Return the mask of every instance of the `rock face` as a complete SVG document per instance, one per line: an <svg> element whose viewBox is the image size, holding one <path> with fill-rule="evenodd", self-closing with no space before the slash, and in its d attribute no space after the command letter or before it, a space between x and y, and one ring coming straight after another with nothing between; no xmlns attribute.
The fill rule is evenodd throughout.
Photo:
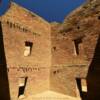
<svg viewBox="0 0 100 100"><path fill-rule="evenodd" d="M99 91L100 87L99 85L100 81L99 76L99 69L100 65L99 61L100 55L99 51L100 47L99 41L100 31L99 27L100 27L100 0L89 0L83 5L74 11L68 16L65 19L63 23L56 23L58 22L51 23L47 22L35 14L34 14L14 3L11 3L9 10L3 15L0 19L2 25L2 29L4 45L6 60L8 74L10 93L11 100L15 100L23 98L26 100L30 100L35 97L35 94L41 98L42 94L39 92L48 91L52 92L44 92L42 96L46 95L47 99L45 100L61 100L56 98L57 95L64 94L64 96L62 95L62 100L68 100L65 96L69 96L72 97L70 100L80 98L84 99L96 100L96 97L99 97L100 93L94 93L95 90ZM48 93L55 95L50 99ZM61 94L55 94L58 92ZM94 82L97 81L97 84Z"/></svg>
<svg viewBox="0 0 100 100"><path fill-rule="evenodd" d="M98 57L95 57L96 48L99 41L100 31L99 26L100 28L100 1L98 0L92 0L87 2L79 8L74 11L68 16L65 18L64 22L60 25L58 24L52 25L52 30L51 34L52 40L52 72L54 68L55 65L57 67L56 74L54 77L52 73L51 76L51 85L52 90L63 93L68 93L66 94L75 96L77 95L75 91L76 91L74 82L75 83L80 83L79 80L85 79L89 79L87 80L88 88L87 86L89 95L88 97L89 99L91 95L91 99L89 100L96 100L96 97L99 97L100 93L99 92L97 93L96 94L92 91L98 90L99 91L100 87L100 86L99 86L92 81L94 81L98 80L98 82L99 84L100 82L99 78L95 77L99 75L100 74L94 74L96 69L100 70L99 69L100 65L96 59L100 59L100 54L98 51ZM84 93L81 92L81 97L83 97ZM95 76L94 80L92 80L91 75L94 77ZM93 62L95 63L94 66L90 63ZM83 84L84 87L84 83L83 82L80 86L82 89L81 85ZM100 50L100 47L98 47L98 50ZM96 89L94 90L93 87L95 87ZM66 90L70 90L71 91L66 91ZM100 73L99 70L98 73ZM97 85L97 89L96 86L96 84ZM82 91L81 88L80 91ZM95 62L94 60L95 58ZM90 70L91 68L91 72ZM76 82L75 81L76 78ZM91 93L90 91L91 89Z"/></svg>
<svg viewBox="0 0 100 100"><path fill-rule="evenodd" d="M11 3L11 5L9 9L1 18L3 34L4 46L5 52L8 71L9 84L11 97L12 100L17 100L21 95L25 94L26 97L49 89L49 69L51 65L51 44L50 31L51 27L50 27L49 23L48 23L38 16L15 4L16 3ZM24 54L27 53L29 54Z"/></svg>

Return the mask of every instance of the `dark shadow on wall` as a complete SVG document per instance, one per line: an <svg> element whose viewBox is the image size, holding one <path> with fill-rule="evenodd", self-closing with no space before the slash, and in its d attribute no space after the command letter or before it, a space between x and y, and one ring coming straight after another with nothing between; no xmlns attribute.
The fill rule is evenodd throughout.
<svg viewBox="0 0 100 100"><path fill-rule="evenodd" d="M88 71L87 80L87 86L88 90L87 95L87 100L100 100L100 34L99 36L96 47L93 59L91 63Z"/></svg>
<svg viewBox="0 0 100 100"><path fill-rule="evenodd" d="M76 78L76 81L77 85L80 95L80 96L82 100L86 100L87 96L87 92L83 92L82 90L82 86L81 79L83 78Z"/></svg>
<svg viewBox="0 0 100 100"><path fill-rule="evenodd" d="M7 67L5 55L4 48L3 39L3 35L1 21L0 24L0 100L10 100L10 96L9 87L8 77L7 72Z"/></svg>

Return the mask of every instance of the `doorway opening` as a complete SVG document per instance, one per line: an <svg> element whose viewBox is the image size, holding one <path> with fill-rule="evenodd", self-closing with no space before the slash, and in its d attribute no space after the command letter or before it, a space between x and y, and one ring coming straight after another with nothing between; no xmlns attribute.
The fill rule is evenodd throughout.
<svg viewBox="0 0 100 100"><path fill-rule="evenodd" d="M20 77L19 80L19 87L18 98L23 98L24 97L25 89L27 81L27 77Z"/></svg>
<svg viewBox="0 0 100 100"><path fill-rule="evenodd" d="M77 88L77 89L79 93L76 93L80 95L79 96L83 99L81 100L85 100L87 95L87 82L85 78L76 78Z"/></svg>
<svg viewBox="0 0 100 100"><path fill-rule="evenodd" d="M75 39L74 42L74 51L75 55L79 55L80 53L81 48L80 47L82 44L82 39L80 37L79 39Z"/></svg>

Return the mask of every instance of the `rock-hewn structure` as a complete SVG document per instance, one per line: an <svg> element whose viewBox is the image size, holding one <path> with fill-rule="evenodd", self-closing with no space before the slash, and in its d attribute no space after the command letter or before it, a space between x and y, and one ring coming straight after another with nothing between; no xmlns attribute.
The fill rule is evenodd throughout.
<svg viewBox="0 0 100 100"><path fill-rule="evenodd" d="M7 70L9 83L10 92L10 96L11 100L23 99L28 100L62 100L85 99L90 99L90 96L93 100L97 100L95 98L99 96L100 94L99 92L95 94L94 91L100 89L99 83L100 83L98 76L99 76L99 68L100 62L99 64L100 53L97 51L100 49L99 42L100 28L99 30L100 24L100 4L99 0L91 0L86 3L66 17L63 23L49 23L44 20L35 14L34 14L14 3L11 3L10 7L4 15L0 17L0 22L2 29L3 39L4 49L5 53ZM96 85L94 82L95 81L99 82ZM95 52L97 53L95 56ZM1 61L1 65L3 65ZM93 77L93 81L92 80Z"/></svg>

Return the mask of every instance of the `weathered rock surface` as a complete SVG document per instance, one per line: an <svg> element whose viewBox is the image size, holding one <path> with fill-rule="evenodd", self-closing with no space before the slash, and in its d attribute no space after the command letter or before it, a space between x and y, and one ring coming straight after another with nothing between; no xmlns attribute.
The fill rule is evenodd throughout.
<svg viewBox="0 0 100 100"><path fill-rule="evenodd" d="M33 100L35 95L40 96L41 98L42 94L46 98L46 100L57 100L56 97L60 96L63 98L60 100L72 100L72 98L86 98L87 92L85 94L86 94L84 97L84 91L83 91L79 88L81 80L87 81L87 85L92 83L92 85L85 86L88 88L90 86L92 91L89 96L94 93L92 92L95 90L91 88L96 86L98 86L96 88L100 89L100 86L95 84L94 81L96 81L96 75L99 76L99 71L95 72L93 71L98 69L100 66L99 60L95 62L94 62L93 66L92 64L94 60L100 58L99 54L98 52L98 57L95 57L96 48L98 47L97 45L99 41L100 35L100 1L98 0L88 0L87 2L78 8L74 11L68 16L65 19L63 23L59 23L55 22L50 23L41 18L35 14L34 14L14 3L11 3L11 5L8 11L1 17L0 18L2 25L4 45L8 72L10 88L11 100L17 100L20 96L20 98L24 97L25 100ZM31 44L31 49L28 47L28 48L27 50L31 50L31 51L26 51L28 52L27 56L24 56L24 52L27 47L26 42L28 42L28 46ZM24 91L20 93L20 85L24 84ZM92 65L94 70L92 70L93 74L88 74L92 71L89 70ZM83 87L85 82L81 83L81 88ZM62 95L64 94L66 98L68 97L68 99L65 99ZM52 95L51 99L46 95ZM93 77L93 81L90 80L92 75ZM98 94L99 96L99 91L94 97L95 98ZM19 83L20 79L23 83ZM40 93L44 91L48 91L41 94L43 93ZM97 77L99 84L99 78ZM41 99L38 100L42 100L42 97ZM24 77L24 81L21 80L23 80ZM100 45L99 48L100 50ZM92 99L95 100L97 99Z"/></svg>

